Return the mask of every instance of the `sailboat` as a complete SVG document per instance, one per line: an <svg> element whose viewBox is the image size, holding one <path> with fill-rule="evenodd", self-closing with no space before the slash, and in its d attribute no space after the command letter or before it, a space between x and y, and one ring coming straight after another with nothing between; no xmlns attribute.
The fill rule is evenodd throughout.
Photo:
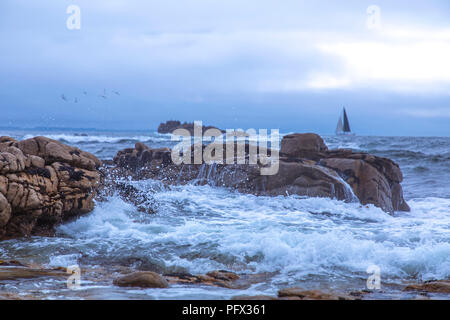
<svg viewBox="0 0 450 320"><path fill-rule="evenodd" d="M345 106L339 118L336 129L336 135L354 135L354 133L352 133L350 127L349 122L345 108Z"/></svg>

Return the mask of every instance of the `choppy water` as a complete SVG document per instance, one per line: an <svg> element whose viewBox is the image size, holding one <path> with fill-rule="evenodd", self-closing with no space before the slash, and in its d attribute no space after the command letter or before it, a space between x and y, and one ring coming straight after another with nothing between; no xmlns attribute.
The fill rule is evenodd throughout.
<svg viewBox="0 0 450 320"><path fill-rule="evenodd" d="M76 264L88 270L82 277L82 287L74 291L67 289L63 280L21 281L0 283L0 289L47 298L196 298L219 299L244 294L264 294L275 295L279 288L297 285L304 287L347 292L365 289L368 265L380 266L383 292L373 297L405 297L400 291L404 283L435 279L450 278L450 142L450 138L376 137L323 137L330 148L345 147L391 158L399 163L404 175L403 186L405 197L412 209L410 213L397 213L391 216L372 206L362 208L359 204L319 198L285 197L256 197L221 188L189 185L165 188L157 181L132 182L135 187L154 196L156 205L156 215L138 212L134 206L115 197L98 204L92 213L59 227L57 237L13 240L0 242L0 257L53 266L66 266ZM169 273L174 272L204 273L216 269L226 269L242 274L262 274L261 280L244 290L177 285L167 289L123 289L112 286L112 278L121 267ZM45 135L91 152L103 159L111 158L120 149L133 146L135 142L142 141L152 147L171 146L170 136L153 133L90 133L86 136L49 133ZM34 136L39 133L7 132L19 139Z"/></svg>

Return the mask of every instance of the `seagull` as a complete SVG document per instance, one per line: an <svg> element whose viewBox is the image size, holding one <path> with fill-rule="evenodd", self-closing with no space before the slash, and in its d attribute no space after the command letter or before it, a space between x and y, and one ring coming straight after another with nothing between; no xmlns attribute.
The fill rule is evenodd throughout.
<svg viewBox="0 0 450 320"><path fill-rule="evenodd" d="M113 91L113 93L114 93L119 96L120 96L120 93L117 91Z"/></svg>
<svg viewBox="0 0 450 320"><path fill-rule="evenodd" d="M61 96L61 99L67 102L67 99L65 95L63 93Z"/></svg>
<svg viewBox="0 0 450 320"><path fill-rule="evenodd" d="M82 92L84 93L82 94L87 95L87 92L85 91Z"/></svg>
<svg viewBox="0 0 450 320"><path fill-rule="evenodd" d="M99 97L101 97L105 99L106 99L108 98L104 95L99 95Z"/></svg>
<svg viewBox="0 0 450 320"><path fill-rule="evenodd" d="M77 103L78 103L77 97L75 97L74 102Z"/></svg>

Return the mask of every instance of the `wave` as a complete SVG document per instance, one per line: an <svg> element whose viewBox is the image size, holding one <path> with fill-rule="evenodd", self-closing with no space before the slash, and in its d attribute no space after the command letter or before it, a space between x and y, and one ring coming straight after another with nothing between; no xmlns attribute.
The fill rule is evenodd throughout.
<svg viewBox="0 0 450 320"><path fill-rule="evenodd" d="M67 144L92 144L97 143L120 144L142 142L146 143L151 142L157 142L170 141L170 137L163 135L159 135L151 134L153 135L130 136L95 135L88 135L66 134L44 134L44 136ZM27 134L22 137L22 139L27 139L35 137L37 135Z"/></svg>
<svg viewBox="0 0 450 320"><path fill-rule="evenodd" d="M93 214L60 227L59 232L71 238L75 246L82 244L90 248L89 256L108 262L132 258L145 264L157 266L161 272L179 270L195 273L203 273L207 270L220 269L248 272L278 272L277 281L300 280L311 276L336 275L336 270L341 270L342 279L365 275L368 266L374 264L380 267L385 280L412 279L424 280L450 277L450 239L449 235L450 213L450 199L429 198L411 201L412 212L392 217L372 206L362 207L357 204L319 198L302 198L294 196L270 198L245 195L207 186L183 186L156 193L155 198L160 205L156 215L150 216L138 213L135 208L116 197L98 205Z"/></svg>

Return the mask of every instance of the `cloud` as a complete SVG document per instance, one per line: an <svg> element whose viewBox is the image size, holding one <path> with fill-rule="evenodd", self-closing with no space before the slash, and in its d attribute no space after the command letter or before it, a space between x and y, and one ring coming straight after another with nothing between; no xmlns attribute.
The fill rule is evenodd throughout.
<svg viewBox="0 0 450 320"><path fill-rule="evenodd" d="M400 114L409 116L417 118L450 118L450 107L445 107L447 108L439 108L415 109L411 108L407 109L401 109L397 112Z"/></svg>
<svg viewBox="0 0 450 320"><path fill-rule="evenodd" d="M403 27L384 27L376 33L369 33L365 36L342 33L331 34L318 33L305 36L298 35L297 41L309 45L317 50L316 54L322 58L328 60L327 69L317 73L317 68L325 69L322 66L311 66L307 72L271 82L263 82L262 89L272 91L295 91L345 89L369 89L373 90L412 94L420 93L439 94L447 94L450 90L450 30L445 28L425 29L416 30Z"/></svg>
<svg viewBox="0 0 450 320"><path fill-rule="evenodd" d="M450 33L445 30L439 30L428 32L422 31L417 38L409 34L409 37L398 40L398 35L390 37L383 41L358 41L327 43L319 44L318 49L323 53L339 57L345 66L344 74L351 79L348 84L354 86L374 86L386 89L403 91L408 90L412 92L417 91L433 91L437 90L444 91L450 88ZM434 36L440 34L439 38ZM396 38L395 43L392 38Z"/></svg>

